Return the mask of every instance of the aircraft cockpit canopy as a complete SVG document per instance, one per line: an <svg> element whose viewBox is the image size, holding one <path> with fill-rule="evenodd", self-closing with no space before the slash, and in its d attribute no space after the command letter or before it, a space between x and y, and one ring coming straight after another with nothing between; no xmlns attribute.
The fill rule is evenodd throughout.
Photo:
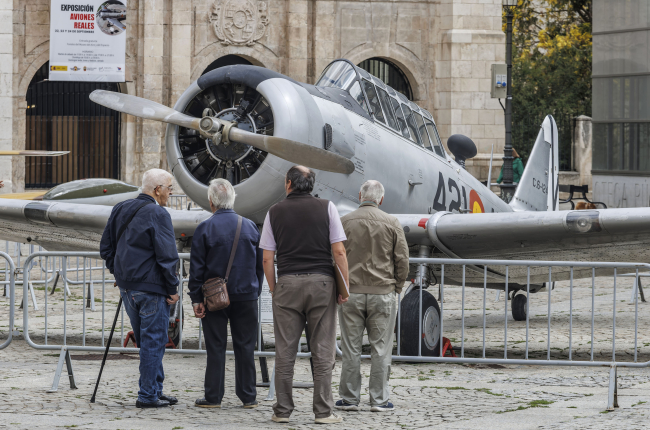
<svg viewBox="0 0 650 430"><path fill-rule="evenodd" d="M446 156L432 116L429 112L408 99L406 96L387 85L380 79L370 74L347 60L341 59L330 63L317 82L315 86L337 88L348 92L365 111L377 122L385 126L392 131L433 152L442 157Z"/></svg>

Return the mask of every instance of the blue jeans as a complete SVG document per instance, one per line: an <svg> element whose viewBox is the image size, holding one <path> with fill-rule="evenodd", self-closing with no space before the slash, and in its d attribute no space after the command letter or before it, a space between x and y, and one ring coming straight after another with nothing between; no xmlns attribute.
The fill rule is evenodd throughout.
<svg viewBox="0 0 650 430"><path fill-rule="evenodd" d="M166 297L159 294L130 290L120 289L125 309L128 314L135 337L137 345L140 349L140 372L138 398L139 402L151 403L156 402L162 394L164 377L162 361L165 351L165 346L168 340L168 330L170 306L166 302Z"/></svg>

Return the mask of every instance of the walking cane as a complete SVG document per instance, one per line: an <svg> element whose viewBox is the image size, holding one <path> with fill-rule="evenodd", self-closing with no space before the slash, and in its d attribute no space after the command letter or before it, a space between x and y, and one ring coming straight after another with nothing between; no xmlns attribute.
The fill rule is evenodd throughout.
<svg viewBox="0 0 650 430"><path fill-rule="evenodd" d="M108 341L101 365L99 373L96 384L90 403L95 403L95 399L98 387L101 377L107 356L111 343L116 324L119 316L120 310L122 303L122 299L121 294L119 301L111 331L109 336Z"/></svg>

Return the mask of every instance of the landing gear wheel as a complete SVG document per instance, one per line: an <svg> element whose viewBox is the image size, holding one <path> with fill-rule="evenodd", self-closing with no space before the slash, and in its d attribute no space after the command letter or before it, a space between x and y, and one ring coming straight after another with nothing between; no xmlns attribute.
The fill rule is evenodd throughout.
<svg viewBox="0 0 650 430"><path fill-rule="evenodd" d="M515 295L511 302L512 315L515 321L526 321L526 309L527 299L526 295L522 294L517 294L519 295Z"/></svg>
<svg viewBox="0 0 650 430"><path fill-rule="evenodd" d="M432 294L426 291L422 290L422 334L421 339L418 339L419 329L419 308L420 292L418 287L411 290L401 301L400 350L401 355L418 356L418 345L421 341L421 356L439 356L440 350L440 309L437 301Z"/></svg>

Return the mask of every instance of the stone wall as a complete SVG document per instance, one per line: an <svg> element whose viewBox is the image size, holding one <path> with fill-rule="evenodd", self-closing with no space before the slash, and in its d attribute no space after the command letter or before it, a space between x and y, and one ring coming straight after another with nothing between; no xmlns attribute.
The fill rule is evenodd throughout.
<svg viewBox="0 0 650 430"><path fill-rule="evenodd" d="M122 87L122 91L172 106L191 81L198 78L208 65L224 55L238 55L257 65L267 67L303 82L313 83L328 63L337 58L346 58L356 63L372 57L383 57L397 65L407 75L416 102L433 113L444 142L453 133L465 134L477 143L480 160L484 160L494 143L495 166L500 165L504 139L503 113L497 101L490 98L490 64L504 62L505 36L501 29L501 0L347 1L301 0L128 0L126 82ZM0 16L5 20L13 19L12 41L0 46L0 56L7 58L0 66L0 120L12 125L0 129L0 147L11 145L18 150L25 146L25 93L34 73L48 60L49 40L49 0L0 0ZM127 182L138 183L142 172L153 167L166 168L164 141L165 125L150 121L145 121L123 115L121 138L121 176ZM246 3L254 9L255 30L252 35L224 29L224 10L238 10ZM3 176L13 178L12 191L24 190L24 162L15 156L9 172L7 163L0 165ZM483 166L474 172L482 180L487 179L487 167ZM13 71L8 60L9 54L13 60Z"/></svg>

